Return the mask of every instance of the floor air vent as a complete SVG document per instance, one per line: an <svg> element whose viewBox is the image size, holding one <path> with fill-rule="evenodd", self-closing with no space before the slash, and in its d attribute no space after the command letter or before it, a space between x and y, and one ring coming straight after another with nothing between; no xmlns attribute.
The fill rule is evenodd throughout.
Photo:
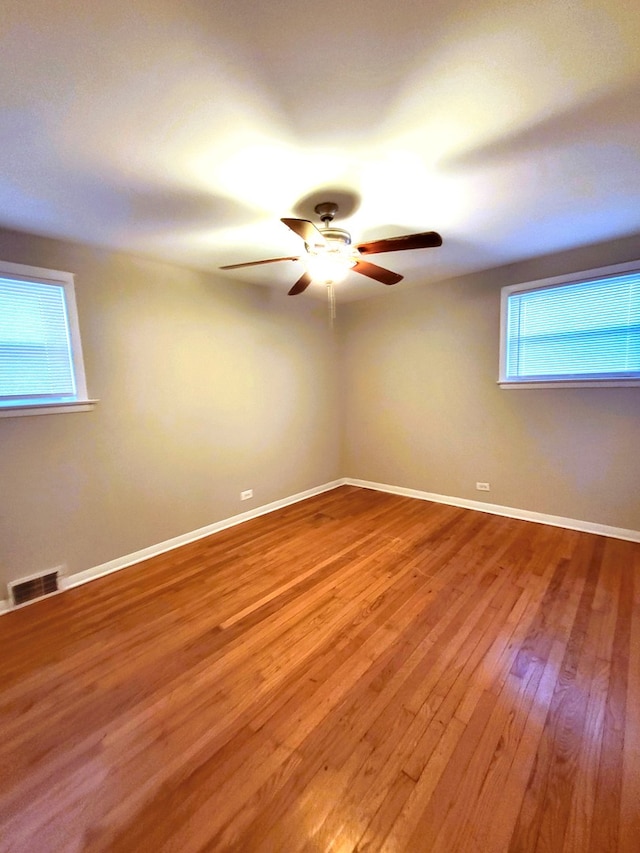
<svg viewBox="0 0 640 853"><path fill-rule="evenodd" d="M8 586L12 606L16 606L44 597L59 590L58 579L58 569L39 575L11 582Z"/></svg>

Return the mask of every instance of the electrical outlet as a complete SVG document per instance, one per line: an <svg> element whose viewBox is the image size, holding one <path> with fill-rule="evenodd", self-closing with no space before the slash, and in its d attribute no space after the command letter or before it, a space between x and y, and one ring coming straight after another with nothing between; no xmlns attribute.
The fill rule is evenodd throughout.
<svg viewBox="0 0 640 853"><path fill-rule="evenodd" d="M249 490L241 491L240 496L241 500L245 500L250 499L253 497L253 490L251 489L247 489Z"/></svg>
<svg viewBox="0 0 640 853"><path fill-rule="evenodd" d="M490 489L490 484L486 482L476 482L476 490L483 491L489 491Z"/></svg>

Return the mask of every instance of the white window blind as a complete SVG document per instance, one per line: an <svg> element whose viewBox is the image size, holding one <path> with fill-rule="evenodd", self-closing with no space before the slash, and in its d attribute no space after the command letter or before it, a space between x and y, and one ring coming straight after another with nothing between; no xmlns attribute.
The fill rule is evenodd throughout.
<svg viewBox="0 0 640 853"><path fill-rule="evenodd" d="M73 288L73 278L70 274L0 263L0 414L38 407L72 407L87 402L86 390Z"/></svg>
<svg viewBox="0 0 640 853"><path fill-rule="evenodd" d="M575 380L640 380L640 270L549 286L521 289L507 288L506 305L503 300L503 347L502 382L523 382Z"/></svg>

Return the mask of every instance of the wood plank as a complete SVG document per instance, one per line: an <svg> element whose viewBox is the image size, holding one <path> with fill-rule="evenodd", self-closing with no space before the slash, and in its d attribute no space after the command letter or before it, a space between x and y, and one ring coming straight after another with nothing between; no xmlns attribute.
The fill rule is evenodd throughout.
<svg viewBox="0 0 640 853"><path fill-rule="evenodd" d="M631 628L627 701L625 720L625 730L619 842L621 853L635 853L640 832L640 648L640 555L637 550L629 548L624 563L632 570L634 579L634 591L633 610L631 616Z"/></svg>
<svg viewBox="0 0 640 853"><path fill-rule="evenodd" d="M586 703L581 685L576 684L576 677L584 645L590 612L597 585L604 547L604 539L594 536L593 552L585 569L585 582L568 639L564 657L558 673L556 684L538 753L540 757L529 781L529 791L535 788L544 792L537 802L535 810L527 822L524 818L527 801L521 812L521 822L517 825L511 844L512 849L528 849L524 838L537 837L537 849L562 849L573 793L577 763L586 716Z"/></svg>
<svg viewBox="0 0 640 853"><path fill-rule="evenodd" d="M629 671L631 623L634 598L634 576L628 565L621 572L620 587L617 605L617 616L611 654L609 684L605 708L602 743L596 788L589 852L618 849L621 834L626 835L629 829L620 826L622 777L624 753L625 725ZM623 569L618 563L618 570Z"/></svg>

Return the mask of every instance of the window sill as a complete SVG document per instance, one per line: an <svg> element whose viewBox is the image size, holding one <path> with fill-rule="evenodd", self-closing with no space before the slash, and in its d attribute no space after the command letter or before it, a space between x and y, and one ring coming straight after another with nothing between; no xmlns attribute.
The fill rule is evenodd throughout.
<svg viewBox="0 0 640 853"><path fill-rule="evenodd" d="M497 381L500 388L504 390L515 390L522 389L529 390L539 388L545 389L558 388L605 388L628 387L640 387L640 380L636 379L611 379L609 380L562 380L552 381L546 380L534 381Z"/></svg>
<svg viewBox="0 0 640 853"><path fill-rule="evenodd" d="M11 407L0 408L0 418L16 417L81 412L92 411L99 400L83 400L70 403L59 403L26 405Z"/></svg>

